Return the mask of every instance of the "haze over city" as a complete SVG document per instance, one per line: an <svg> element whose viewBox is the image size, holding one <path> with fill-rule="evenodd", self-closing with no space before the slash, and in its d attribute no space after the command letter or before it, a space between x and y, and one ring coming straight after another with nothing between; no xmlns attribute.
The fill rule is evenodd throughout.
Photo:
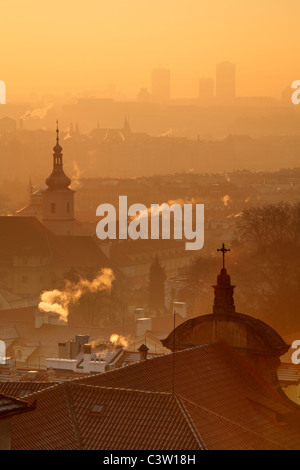
<svg viewBox="0 0 300 470"><path fill-rule="evenodd" d="M92 455L96 455L97 465L123 465L201 464L197 450L300 450L300 65L298 59L300 0L77 0L13 0L1 3L0 140L0 450L109 450L109 455L84 453L83 465L93 466Z"/></svg>
<svg viewBox="0 0 300 470"><path fill-rule="evenodd" d="M176 98L190 98L198 95L198 78L214 76L215 64L223 60L229 60L237 65L238 81L237 95L242 96L277 96L300 75L300 65L296 59L299 36L298 20L300 13L300 6L298 0L290 0L288 6L280 0L246 0L242 2L234 0L188 0L183 4L181 0L140 0L100 2L96 0L87 0L83 11L81 1L37 0L12 0L3 8L0 38L2 46L1 61L1 79L7 82L8 100L25 99L30 93L47 94L81 93L92 90L105 90L109 84L115 84L116 88L129 99L135 98L139 88L150 86L149 78L151 69L160 66L172 70L172 84L171 97Z"/></svg>

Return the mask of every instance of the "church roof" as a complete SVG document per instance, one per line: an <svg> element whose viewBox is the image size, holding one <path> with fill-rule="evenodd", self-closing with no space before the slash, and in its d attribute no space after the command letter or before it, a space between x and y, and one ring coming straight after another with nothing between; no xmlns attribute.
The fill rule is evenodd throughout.
<svg viewBox="0 0 300 470"><path fill-rule="evenodd" d="M38 255L43 255L49 253L49 233L45 227L34 217L22 217L0 216L0 257L2 262L12 256L16 255L25 256L29 256L33 254Z"/></svg>
<svg viewBox="0 0 300 470"><path fill-rule="evenodd" d="M278 358L287 352L289 347L277 332L271 327L259 319L240 313L236 313L234 302L234 290L235 286L231 284L231 279L225 267L225 254L231 250L227 249L223 243L222 248L216 251L222 252L223 258L223 265L219 275L217 277L217 284L212 286L214 290L214 298L213 313L208 315L202 315L188 320L176 327L162 343L167 348L176 350L203 344L213 343L219 340L224 340L238 351L238 350L249 355L262 356L274 356Z"/></svg>
<svg viewBox="0 0 300 470"><path fill-rule="evenodd" d="M25 257L34 256L43 256L47 257L47 265L82 267L110 267L111 263L98 246L96 242L92 237L86 236L70 236L68 237L55 235L47 230L43 224L35 217L0 216L0 259L1 263L12 264L14 256L21 256Z"/></svg>
<svg viewBox="0 0 300 470"><path fill-rule="evenodd" d="M191 340L193 330L198 329L198 331L204 330L205 326L206 325L210 324L212 329L216 323L229 322L233 325L239 325L245 329L248 335L256 339L254 352L258 353L275 355L279 357L287 352L289 347L277 332L272 328L261 320L241 313L233 312L235 313L223 315L211 314L199 316L188 320L178 326L175 330L175 335L176 349L183 349L187 347L197 346ZM165 347L172 349L174 340L172 331L167 338L161 341ZM221 338L222 332L218 338L219 340Z"/></svg>

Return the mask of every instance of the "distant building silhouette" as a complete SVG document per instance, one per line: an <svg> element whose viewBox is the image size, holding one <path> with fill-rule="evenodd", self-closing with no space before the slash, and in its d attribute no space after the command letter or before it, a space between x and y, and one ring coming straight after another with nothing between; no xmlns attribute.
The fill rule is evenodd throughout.
<svg viewBox="0 0 300 470"><path fill-rule="evenodd" d="M207 102L213 100L214 96L214 80L211 78L201 78L199 81L199 100L203 102Z"/></svg>
<svg viewBox="0 0 300 470"><path fill-rule="evenodd" d="M216 65L216 95L217 99L225 100L229 100L235 98L236 94L236 69L235 64L228 62L222 62Z"/></svg>
<svg viewBox="0 0 300 470"><path fill-rule="evenodd" d="M147 88L141 88L137 96L137 100L140 102L149 102L151 99L151 95L148 90Z"/></svg>
<svg viewBox="0 0 300 470"><path fill-rule="evenodd" d="M161 68L152 70L152 97L153 101L162 102L167 102L170 98L170 70Z"/></svg>

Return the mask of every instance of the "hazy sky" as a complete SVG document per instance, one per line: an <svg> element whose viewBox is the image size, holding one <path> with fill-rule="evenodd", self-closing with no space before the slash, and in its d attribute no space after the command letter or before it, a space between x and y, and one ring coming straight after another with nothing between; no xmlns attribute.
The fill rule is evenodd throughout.
<svg viewBox="0 0 300 470"><path fill-rule="evenodd" d="M115 83L119 91L125 92L128 98L134 98L141 87L151 88L151 69L160 66L171 69L171 97L196 97L198 93L198 79L202 76L214 76L216 63L223 60L229 60L237 64L238 95L277 95L295 79L300 79L300 68L298 46L300 39L300 0L83 0L1 0L1 67L0 78L7 83L7 99L32 92L49 93L80 92L86 90L105 89L108 83Z"/></svg>

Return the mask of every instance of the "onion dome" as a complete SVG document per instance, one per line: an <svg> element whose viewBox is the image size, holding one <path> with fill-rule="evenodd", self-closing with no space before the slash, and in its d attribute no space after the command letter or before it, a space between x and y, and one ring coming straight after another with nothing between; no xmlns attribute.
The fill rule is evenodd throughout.
<svg viewBox="0 0 300 470"><path fill-rule="evenodd" d="M57 190L68 189L71 183L71 179L64 173L63 168L63 159L62 148L59 144L59 136L58 121L57 123L57 127L56 131L57 135L56 140L56 144L53 148L54 151L53 156L53 170L50 176L46 179L46 183L49 189L53 190Z"/></svg>

